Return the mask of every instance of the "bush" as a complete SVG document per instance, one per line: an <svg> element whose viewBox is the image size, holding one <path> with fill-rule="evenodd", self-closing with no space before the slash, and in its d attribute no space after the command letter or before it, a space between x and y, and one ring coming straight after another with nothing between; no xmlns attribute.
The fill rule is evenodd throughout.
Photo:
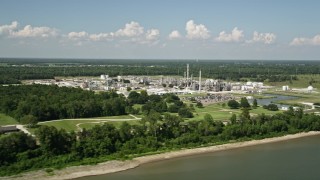
<svg viewBox="0 0 320 180"><path fill-rule="evenodd" d="M185 118L192 118L193 116L192 112L188 109L186 108L181 108L178 112L179 116Z"/></svg>

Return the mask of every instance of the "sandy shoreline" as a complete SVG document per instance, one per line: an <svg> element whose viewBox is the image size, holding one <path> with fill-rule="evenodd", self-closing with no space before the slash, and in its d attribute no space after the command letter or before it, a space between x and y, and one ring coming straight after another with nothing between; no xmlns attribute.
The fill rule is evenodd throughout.
<svg viewBox="0 0 320 180"><path fill-rule="evenodd" d="M0 179L12 179L21 180L34 179L32 180L40 179L53 180L70 179L82 177L87 176L98 175L116 172L122 171L137 167L140 165L151 162L180 157L220 151L250 146L269 143L282 141L305 137L309 136L320 135L320 131L312 131L305 133L306 132L295 134L282 136L280 137L269 138L258 140L254 140L242 142L231 143L220 145L198 148L181 150L159 154L151 155L140 157L134 158L133 160L121 161L110 161L102 163L95 165L91 165L68 167L61 170L55 170L53 176L49 176L47 173L42 170L22 174L16 177L0 177Z"/></svg>

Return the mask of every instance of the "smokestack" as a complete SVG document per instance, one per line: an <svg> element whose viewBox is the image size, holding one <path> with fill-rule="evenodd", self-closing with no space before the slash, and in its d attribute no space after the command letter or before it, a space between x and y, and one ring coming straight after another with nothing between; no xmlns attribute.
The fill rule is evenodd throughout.
<svg viewBox="0 0 320 180"><path fill-rule="evenodd" d="M201 70L200 68L199 75L199 94L201 91Z"/></svg>
<svg viewBox="0 0 320 180"><path fill-rule="evenodd" d="M187 86L188 88L189 76L189 64L187 64L187 77L186 78Z"/></svg>

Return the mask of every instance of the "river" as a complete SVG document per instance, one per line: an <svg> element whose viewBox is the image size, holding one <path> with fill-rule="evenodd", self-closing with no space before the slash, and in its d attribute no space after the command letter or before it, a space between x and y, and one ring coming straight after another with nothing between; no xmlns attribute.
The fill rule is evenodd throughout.
<svg viewBox="0 0 320 180"><path fill-rule="evenodd" d="M203 180L222 179L235 179L258 180L270 179L274 180L281 179L320 179L320 173L319 169L320 165L320 136L312 136L297 139L242 148L192 156L173 159L156 162L142 165L134 169L124 171L110 174L95 176L79 178L81 180L146 180L150 179L155 180L192 180L199 179Z"/></svg>

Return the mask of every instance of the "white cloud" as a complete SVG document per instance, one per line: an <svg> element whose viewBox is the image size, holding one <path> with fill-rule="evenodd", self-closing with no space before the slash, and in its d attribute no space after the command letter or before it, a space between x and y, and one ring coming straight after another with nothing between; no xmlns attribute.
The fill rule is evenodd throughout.
<svg viewBox="0 0 320 180"><path fill-rule="evenodd" d="M189 39L206 39L210 38L210 33L208 29L202 24L196 25L193 20L189 20L186 24L186 28L187 33L186 37Z"/></svg>
<svg viewBox="0 0 320 180"><path fill-rule="evenodd" d="M120 30L116 31L115 35L118 36L130 37L139 36L143 34L144 32L144 28L137 22L132 21L129 23L127 23L123 29L118 29Z"/></svg>
<svg viewBox="0 0 320 180"><path fill-rule="evenodd" d="M182 37L180 33L178 32L180 31L175 30L171 32L168 37L170 40L177 39L181 38Z"/></svg>
<svg viewBox="0 0 320 180"><path fill-rule="evenodd" d="M157 40L159 37L160 33L158 29L150 29L152 30L148 30L146 33L146 40L151 41Z"/></svg>
<svg viewBox="0 0 320 180"><path fill-rule="evenodd" d="M216 39L217 41L222 42L237 42L241 40L241 38L243 38L244 37L243 32L244 31L240 30L236 27L235 27L230 34L229 34L224 31L220 32L218 37Z"/></svg>
<svg viewBox="0 0 320 180"><path fill-rule="evenodd" d="M312 38L294 38L292 42L289 44L292 45L296 46L303 45L320 45L320 35L317 35Z"/></svg>
<svg viewBox="0 0 320 180"><path fill-rule="evenodd" d="M57 34L57 30L52 28L46 27L32 27L31 25L27 25L21 30L16 31L12 31L10 34L10 37L40 37L44 38L56 36Z"/></svg>
<svg viewBox="0 0 320 180"><path fill-rule="evenodd" d="M88 38L89 36L89 34L87 32L83 31L79 32L72 32L68 33L67 37L72 40L83 40Z"/></svg>
<svg viewBox="0 0 320 180"><path fill-rule="evenodd" d="M89 37L90 40L95 41L109 41L113 39L114 33L101 33L97 34L91 34Z"/></svg>
<svg viewBox="0 0 320 180"><path fill-rule="evenodd" d="M10 35L16 28L17 30L18 24L18 22L17 21L13 21L10 25L4 25L0 26L0 35L4 35L5 34Z"/></svg>
<svg viewBox="0 0 320 180"><path fill-rule="evenodd" d="M274 43L276 39L276 35L273 33L259 33L255 31L253 34L253 36L252 40L248 40L247 43L251 43L260 42L266 44L270 44Z"/></svg>

